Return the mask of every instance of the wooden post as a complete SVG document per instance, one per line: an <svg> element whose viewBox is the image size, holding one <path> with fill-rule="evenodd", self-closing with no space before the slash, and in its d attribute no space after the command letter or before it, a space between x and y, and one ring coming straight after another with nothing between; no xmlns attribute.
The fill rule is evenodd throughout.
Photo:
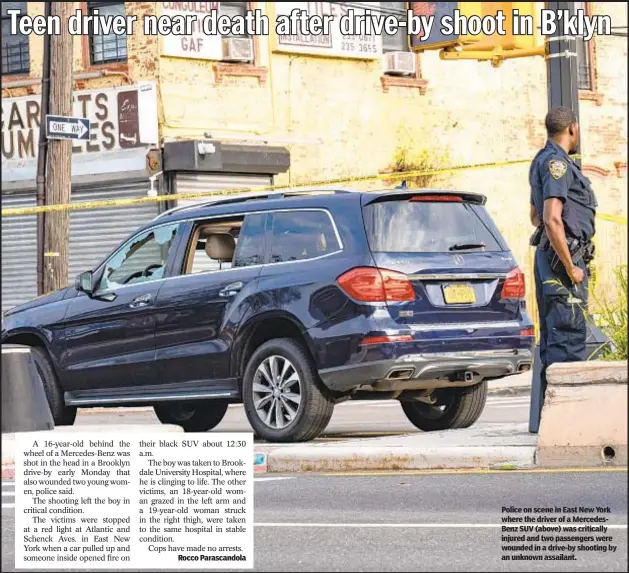
<svg viewBox="0 0 629 573"><path fill-rule="evenodd" d="M67 30L67 23L74 10L74 2L52 2L51 11L52 16L59 15L61 22L61 35L51 37L50 55L51 60L50 81L49 115L72 116L72 79L73 57L73 38ZM48 293L66 287L68 283L69 219L69 211L47 212L45 219L44 248L44 292ZM70 202L71 182L71 166L72 144L71 140L49 140L46 175L46 204L66 204ZM45 130L45 124L40 127Z"/></svg>
<svg viewBox="0 0 629 573"><path fill-rule="evenodd" d="M44 206L46 202L45 198L46 190L45 186L48 143L45 132L46 115L48 115L50 78L50 50L51 34L44 34L42 81L40 113L40 128L37 161L36 200L38 206ZM37 292L38 296L44 295L44 276L45 272L44 247L45 214L40 212L37 216ZM45 15L48 20L51 14L51 2L45 2Z"/></svg>

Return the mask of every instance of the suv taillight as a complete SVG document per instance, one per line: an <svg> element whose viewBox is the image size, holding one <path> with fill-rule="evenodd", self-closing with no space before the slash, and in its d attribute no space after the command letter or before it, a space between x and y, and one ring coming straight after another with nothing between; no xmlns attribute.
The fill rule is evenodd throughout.
<svg viewBox="0 0 629 573"><path fill-rule="evenodd" d="M415 293L412 285L404 273L371 267L359 267L346 272L337 279L338 284L346 293L357 301L366 302L402 302L415 300Z"/></svg>
<svg viewBox="0 0 629 573"><path fill-rule="evenodd" d="M509 272L504 283L501 294L501 299L520 299L525 298L526 293L525 282L525 277L522 271L517 267Z"/></svg>

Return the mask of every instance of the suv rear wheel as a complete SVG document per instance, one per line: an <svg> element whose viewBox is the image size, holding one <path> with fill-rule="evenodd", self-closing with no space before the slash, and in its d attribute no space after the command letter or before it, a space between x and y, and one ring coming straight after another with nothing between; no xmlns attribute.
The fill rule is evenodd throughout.
<svg viewBox="0 0 629 573"><path fill-rule="evenodd" d="M487 395L487 382L485 381L470 387L454 388L436 391L435 396L437 400L435 404L430 404L418 401L401 401L403 411L411 423L421 430L426 431L434 431L450 429L458 429L470 427L478 420L484 409Z"/></svg>
<svg viewBox="0 0 629 573"><path fill-rule="evenodd" d="M250 358L245 371L243 383L243 401L246 414L255 433L264 440L274 442L294 442L314 440L327 426L333 413L334 404L323 392L321 383L312 361L305 348L294 340L285 338L270 340L258 348Z"/></svg>
<svg viewBox="0 0 629 573"><path fill-rule="evenodd" d="M48 402L55 426L70 426L74 424L78 408L65 405L63 393L58 381L48 353L45 349L36 347L31 347L31 355L36 369L41 379Z"/></svg>
<svg viewBox="0 0 629 573"><path fill-rule="evenodd" d="M205 401L195 401L154 405L154 410L157 417L162 424L169 424L181 426L185 432L203 432L208 431L216 427L223 420L228 408L228 403L220 400L209 400Z"/></svg>

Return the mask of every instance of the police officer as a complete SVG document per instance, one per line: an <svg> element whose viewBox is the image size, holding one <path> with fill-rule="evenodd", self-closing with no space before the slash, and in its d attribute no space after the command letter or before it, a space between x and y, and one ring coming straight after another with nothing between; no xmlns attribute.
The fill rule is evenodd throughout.
<svg viewBox="0 0 629 573"><path fill-rule="evenodd" d="M532 224L537 227L530 244L537 246L535 257L536 297L539 311L542 402L547 385L546 370L552 363L586 361L586 312L588 293L588 265L593 255L592 239L595 233L595 213L597 204L590 182L568 155L576 153L579 140L579 128L576 116L570 108L559 107L551 109L544 120L548 137L545 147L538 152L531 165L529 176L531 188L530 217Z"/></svg>

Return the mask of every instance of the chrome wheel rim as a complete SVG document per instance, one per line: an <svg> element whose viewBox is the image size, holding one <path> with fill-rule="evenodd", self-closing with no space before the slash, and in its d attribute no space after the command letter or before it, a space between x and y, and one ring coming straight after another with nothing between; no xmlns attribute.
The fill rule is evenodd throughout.
<svg viewBox="0 0 629 573"><path fill-rule="evenodd" d="M274 355L264 359L255 372L253 383L253 404L257 415L266 426L276 430L288 427L295 421L301 404L302 392L301 380L297 371L292 363L283 356Z"/></svg>

